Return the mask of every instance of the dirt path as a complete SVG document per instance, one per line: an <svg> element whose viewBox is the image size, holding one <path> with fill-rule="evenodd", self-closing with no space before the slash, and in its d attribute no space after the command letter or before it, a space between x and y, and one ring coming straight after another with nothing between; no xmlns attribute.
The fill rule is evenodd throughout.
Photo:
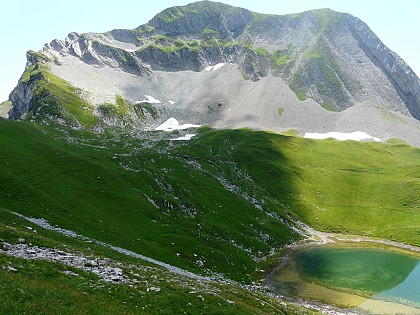
<svg viewBox="0 0 420 315"><path fill-rule="evenodd" d="M306 238L303 242L296 244L298 246L304 244L319 244L336 243L337 241L359 243L374 243L387 245L389 246L407 250L414 252L420 253L420 247L398 242L385 239L379 239L368 237L356 235L337 234L333 233L329 233L318 231L303 223L289 216L289 219L298 227L296 231Z"/></svg>

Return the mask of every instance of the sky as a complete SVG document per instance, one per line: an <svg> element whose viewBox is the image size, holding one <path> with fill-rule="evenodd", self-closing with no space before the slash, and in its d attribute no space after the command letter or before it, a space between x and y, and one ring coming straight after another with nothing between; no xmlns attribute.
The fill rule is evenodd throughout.
<svg viewBox="0 0 420 315"><path fill-rule="evenodd" d="M8 99L8 95L15 86L24 70L26 61L26 51L30 50L39 51L44 44L54 39L63 39L71 32L104 32L119 28L132 29L149 21L154 15L168 7L188 4L194 0L154 0L150 1L128 0L47 0L40 1L23 0L3 1L0 10L0 70L0 102ZM264 0L224 0L220 2L242 7L256 12L274 14L285 14L302 12L313 9L328 8L341 12L349 13L363 20L389 48L398 54L405 60L419 77L420 73L420 0Z"/></svg>

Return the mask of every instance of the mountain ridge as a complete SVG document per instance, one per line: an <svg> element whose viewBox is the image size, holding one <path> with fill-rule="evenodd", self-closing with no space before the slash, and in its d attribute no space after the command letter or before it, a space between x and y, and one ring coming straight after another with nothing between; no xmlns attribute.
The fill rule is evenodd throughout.
<svg viewBox="0 0 420 315"><path fill-rule="evenodd" d="M132 30L113 30L104 34L92 33L79 34L71 32L65 40L54 40L37 53L29 52L27 72L31 66L39 62L46 64L51 73L63 79L78 90L81 97L92 105L91 113L108 127L115 121L118 126L134 125L138 126L153 125L177 114L183 119L189 119L191 110L197 114L198 122L224 128L250 127L278 131L280 123L282 130L296 128L302 133L334 128L340 131L352 131L350 119L357 121L374 111L371 128L377 138L401 137L400 128L383 119L383 110L403 121L403 139L418 146L414 134L420 125L420 85L418 77L398 55L387 48L363 21L346 13L341 13L326 9L315 10L281 16L255 13L248 10L215 2L203 1L183 6L169 8L159 13L147 23ZM279 78L288 85L272 90L277 96L269 99L257 98L248 101L260 103L287 102L290 106L282 106L292 117L321 115L322 119L305 128L302 118L295 118L264 124L267 119L258 114L258 123L252 124L241 118L235 118L224 109L214 111L214 104L223 103L228 107L241 106L234 99L242 94L247 80L269 82ZM161 91L159 97L171 97L162 91L174 89L170 82L165 82L165 87L151 86L154 77L171 76L174 81L183 80L184 73L189 71L200 73L194 81L202 83L182 95L173 91L169 92L182 99L160 105L153 111L159 113L152 119L142 119L143 108L140 113L133 108L140 97L139 90ZM225 74L235 87L231 93L205 92L206 84L201 73L208 67L220 63L231 64L240 71L236 74ZM9 115L11 119L17 119L31 112L37 103L32 97L32 88L22 81L9 97L13 104ZM104 104L113 104L118 107L115 100L118 95L125 99L129 110L128 118L111 112L112 118L106 117L110 112L101 110ZM107 94L100 89L99 69L104 69L107 75L118 76L117 82L107 88ZM327 110L321 111L314 105L307 106L305 114L298 108L307 101L317 103ZM281 100L287 89L292 90L298 99L291 96ZM348 117L346 109L358 108L353 118ZM130 78L121 76L117 71L138 77L137 82ZM99 123L95 130L101 130L105 127ZM187 95L197 94L195 101ZM335 112L339 115L331 115L326 111ZM85 73L86 79L80 77L80 73ZM192 105L198 101L203 105ZM228 123L236 119L237 123Z"/></svg>

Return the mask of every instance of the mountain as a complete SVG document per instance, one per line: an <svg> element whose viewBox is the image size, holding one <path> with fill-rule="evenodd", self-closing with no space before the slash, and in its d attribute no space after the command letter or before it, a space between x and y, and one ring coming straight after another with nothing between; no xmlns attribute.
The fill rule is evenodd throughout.
<svg viewBox="0 0 420 315"><path fill-rule="evenodd" d="M10 95L12 106L8 118L54 123L101 132L118 129L135 132L156 127L173 116L179 121L222 128L250 127L256 129L283 132L293 129L300 135L311 132L324 133L331 131L346 132L363 131L382 140L398 138L420 147L420 82L418 77L398 55L388 49L363 21L350 15L325 9L281 16L261 14L216 2L202 1L183 6L169 8L159 13L147 23L132 30L115 30L105 33L70 33L65 40L54 40L38 52L28 51L26 71Z"/></svg>
<svg viewBox="0 0 420 315"><path fill-rule="evenodd" d="M107 33L70 34L65 40L54 40L38 52L29 51L27 67L8 101L0 104L0 114L10 119L0 118L0 314L63 314L86 313L114 314L357 314L346 301L370 298L375 292L315 285L335 297L340 291L348 300L335 301L336 306L327 305L320 294L314 302L303 300L297 292L290 298L274 284L275 270L280 270L300 243L304 246L329 240L347 246L356 240L360 246L384 248L398 246L392 250L419 257L420 149L406 143L419 145L418 78L398 56L386 48L364 23L354 17L325 9L284 16L265 15L205 0L181 7L169 8L135 30L114 30ZM373 138L370 142L307 139L307 133L328 133L334 137ZM290 280L280 284L296 291L312 291L303 281L298 290ZM290 273L291 280L302 276Z"/></svg>

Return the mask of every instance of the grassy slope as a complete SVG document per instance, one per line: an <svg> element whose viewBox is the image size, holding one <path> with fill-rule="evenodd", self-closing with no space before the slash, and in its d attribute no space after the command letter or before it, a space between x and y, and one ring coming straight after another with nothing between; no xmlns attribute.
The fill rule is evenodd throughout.
<svg viewBox="0 0 420 315"><path fill-rule="evenodd" d="M298 139L292 139L298 151L289 146L285 147L283 142L278 143L279 148L283 148L286 155L295 164L297 175L294 181L296 189L300 194L298 198L299 202L302 206L293 210L294 214L303 221L318 229L329 231L375 236L420 245L419 233L420 229L419 213L420 209L420 150L405 145L376 143L342 142L331 140L321 141Z"/></svg>
<svg viewBox="0 0 420 315"><path fill-rule="evenodd" d="M185 314L308 314L308 311L295 306L286 304L258 293L248 291L235 285L211 283L201 283L169 273L159 268L152 268L149 264L115 252L101 246L69 238L54 232L43 229L0 209L0 240L15 244L20 237L33 245L56 248L69 252L82 252L88 256L111 258L115 262L123 262L125 274L136 273L141 281L134 285L105 283L99 280L95 275L70 267L55 263L38 260L29 260L0 255L0 289L1 297L0 314ZM63 270L71 270L81 276L76 277L63 274ZM147 287L156 286L162 290L158 293L148 292ZM17 269L16 273L6 272L7 265ZM28 226L36 229L37 233L27 229Z"/></svg>
<svg viewBox="0 0 420 315"><path fill-rule="evenodd" d="M278 208L271 204L272 209L286 208L299 219L320 230L374 236L420 245L419 233L420 229L419 215L420 201L420 150L403 144L364 143L351 141L342 142L334 140L319 141L254 132L238 131L226 131L211 135L212 139L205 138L206 145L219 142L216 137L234 138L235 133L243 132L237 141L234 160L239 163L246 161L242 166L251 174L255 184L264 189L265 195L277 200L281 204ZM266 143L272 143L271 147Z"/></svg>
<svg viewBox="0 0 420 315"><path fill-rule="evenodd" d="M150 141L127 138L113 138L72 131L60 132L44 128L44 134L32 125L25 123L14 123L0 120L0 180L2 184L0 192L0 207L13 210L30 216L46 218L52 223L90 237L135 251L189 270L201 272L207 268L224 274L233 279L247 281L256 264L252 258L266 255L269 251L297 238L282 222L272 217L274 212L282 216L287 211L318 229L330 231L361 234L389 238L419 245L419 232L418 212L420 184L420 150L403 145L309 140L247 130L227 131L201 130L199 137L187 142ZM262 211L254 205L252 199L262 206ZM199 267L200 261L204 262L204 269Z"/></svg>
<svg viewBox="0 0 420 315"><path fill-rule="evenodd" d="M2 147L0 154L0 179L3 184L0 197L1 207L36 217L43 217L56 224L92 238L99 239L184 268L200 271L198 260L204 261L204 267L238 280L247 280L248 274L254 270L255 263L250 257L267 255L272 247L278 247L297 237L283 223L255 208L253 204L235 193L227 191L215 177L222 173L210 162L203 166L209 173L191 167L181 148L170 148L167 141L157 141L152 148L142 150L143 141L132 139L113 140L77 132L77 143L67 143L73 136L51 130L44 135L29 124L2 121L0 123L0 140ZM198 160L204 160L211 155L208 151L199 151ZM231 166L219 160L220 167L230 171ZM147 198L153 199L158 209ZM134 171L125 170L121 165Z"/></svg>

